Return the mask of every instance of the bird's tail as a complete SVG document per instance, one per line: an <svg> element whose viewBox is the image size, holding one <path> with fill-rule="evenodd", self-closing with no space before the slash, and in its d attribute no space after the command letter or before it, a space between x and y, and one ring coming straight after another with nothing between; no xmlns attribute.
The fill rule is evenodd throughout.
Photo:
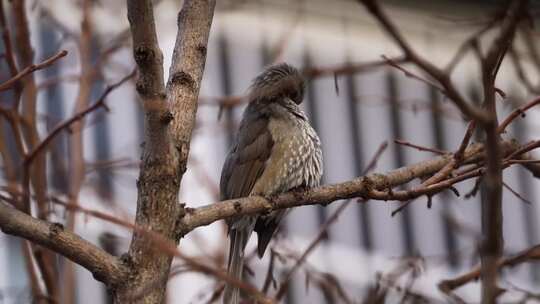
<svg viewBox="0 0 540 304"><path fill-rule="evenodd" d="M241 281L243 272L244 249L251 234L251 229L232 229L229 231L230 241L230 245L228 265L228 275L235 279ZM225 288L223 300L223 304L238 304L240 299L240 292L239 288L229 283L227 283Z"/></svg>

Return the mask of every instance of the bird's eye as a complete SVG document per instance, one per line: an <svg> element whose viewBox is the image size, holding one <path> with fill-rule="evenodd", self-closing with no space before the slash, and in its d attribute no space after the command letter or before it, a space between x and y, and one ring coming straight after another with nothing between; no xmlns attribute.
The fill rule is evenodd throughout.
<svg viewBox="0 0 540 304"><path fill-rule="evenodd" d="M303 99L303 88L298 88L300 89L293 90L291 95L290 98L297 104L301 104Z"/></svg>
<svg viewBox="0 0 540 304"><path fill-rule="evenodd" d="M287 91L289 92L286 92L285 96L289 99L293 101L298 104L297 97L297 95L295 91L291 90Z"/></svg>

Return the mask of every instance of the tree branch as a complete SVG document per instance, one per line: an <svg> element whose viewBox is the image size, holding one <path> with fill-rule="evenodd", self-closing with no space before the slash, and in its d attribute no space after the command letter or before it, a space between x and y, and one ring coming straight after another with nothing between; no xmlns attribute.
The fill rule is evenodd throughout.
<svg viewBox="0 0 540 304"><path fill-rule="evenodd" d="M522 16L526 13L527 0L514 0L509 5L502 23L499 35L494 40L490 46L484 59L481 60L483 92L484 100L483 104L489 119L480 122L486 136L486 145L490 148L486 150L486 173L482 181L485 195L482 199L482 224L483 238L481 246L482 284L482 303L487 304L496 303L496 299L503 292L498 286L497 262L502 255L504 246L503 227L502 192L502 171L503 167L502 160L501 141L499 132L496 102L497 90L495 86L495 82L499 69L508 49L513 42L516 30Z"/></svg>
<svg viewBox="0 0 540 304"><path fill-rule="evenodd" d="M397 194L401 193L388 191L393 187L405 184L416 178L422 178L436 173L453 160L452 156L445 155L390 171L385 174L372 174L346 182L318 187L304 191L293 191L278 195L274 197L266 198L259 196L254 196L223 201L196 208L186 208L186 214L179 220L178 233L183 236L197 227L208 225L216 221L242 215L248 215L269 212L274 210L307 205L321 204L325 205L337 200L359 197L367 199L385 200L390 199L409 199L427 194L425 192L411 193L406 197L391 197L392 193ZM465 150L462 164L468 164L484 160L484 144L473 144ZM520 148L514 141L505 141L501 145L505 155L510 155ZM447 185L432 185L437 189L429 188L425 191L440 191L449 187ZM469 171L464 172L472 177L477 176ZM457 181L464 178L456 177ZM388 195L383 197L381 193Z"/></svg>
<svg viewBox="0 0 540 304"><path fill-rule="evenodd" d="M516 118L520 116L524 117L526 115L525 112L531 108L536 106L540 104L540 96L535 98L523 106L516 109L511 113L507 117L498 127L497 130L498 133L503 133L507 130L506 129Z"/></svg>
<svg viewBox="0 0 540 304"><path fill-rule="evenodd" d="M133 43L133 56L139 69L139 78L137 81L137 91L144 100L156 101L163 101L165 97L163 75L163 56L158 44L153 13L152 1L127 1L128 13L128 17ZM144 109L149 110L148 103Z"/></svg>
<svg viewBox="0 0 540 304"><path fill-rule="evenodd" d="M194 126L198 95L206 58L206 48L215 5L213 0L185 0L177 20L178 32L172 60L167 88L167 95L164 95L162 57L157 41L151 0L128 0L128 16L133 42L134 56L140 72L137 84L137 90L143 101L145 112L145 142L138 182L138 193L136 225L142 228L161 235L174 247L178 244L179 239L176 233L177 219L184 211L182 206L177 203L180 184L186 168L192 131ZM143 233L134 231L128 255L132 264L132 275L129 281L115 292L115 300L119 303L132 303L133 293L138 290L143 290L151 279L168 277L173 256L149 246ZM165 279L135 301L145 303L163 303L166 285Z"/></svg>
<svg viewBox="0 0 540 304"><path fill-rule="evenodd" d="M63 122L59 124L48 134L46 138L42 141L31 151L30 151L25 159L25 164L30 165L35 157L42 152L55 137L62 131L70 127L71 125L85 117L85 116L101 107L106 107L105 102L106 98L110 93L130 79L134 77L135 73L134 71L117 82L107 87L102 94L95 103L75 114L70 118Z"/></svg>
<svg viewBox="0 0 540 304"><path fill-rule="evenodd" d="M9 89L18 81L23 78L27 75L35 71L49 67L61 58L67 55L68 53L65 49L46 59L38 64L33 64L25 68L19 72L14 76L4 82L0 84L0 92Z"/></svg>
<svg viewBox="0 0 540 304"><path fill-rule="evenodd" d="M424 146L423 146L416 144L403 140L398 139L394 139L394 143L408 147L415 149L419 151L428 152L430 152L434 154L440 155L451 154L449 153L451 152L440 149Z"/></svg>
<svg viewBox="0 0 540 304"><path fill-rule="evenodd" d="M536 245L520 252L512 256L502 259L497 262L497 268L499 269L505 267L512 267L520 264L525 262L534 261L540 260L540 245ZM481 268L479 264L470 271L455 278L441 281L438 285L439 289L445 293L449 294L448 293L470 282L479 278L481 273Z"/></svg>
<svg viewBox="0 0 540 304"><path fill-rule="evenodd" d="M101 249L81 238L72 232L64 230L62 225L54 223L49 223L30 216L0 201L0 229L5 233L21 237L43 246L60 254L61 254L90 271L96 279L104 283L109 286L114 286L124 281L128 271L124 265L115 257L110 255Z"/></svg>
<svg viewBox="0 0 540 304"><path fill-rule="evenodd" d="M379 23L384 30L390 35L395 42L402 50L405 56L405 59L415 64L432 77L439 82L443 89L444 94L453 101L463 114L472 119L484 120L486 117L485 113L480 109L468 103L455 87L447 73L418 55L406 41L395 25L391 21L379 5L376 0L359 0Z"/></svg>
<svg viewBox="0 0 540 304"><path fill-rule="evenodd" d="M30 72L34 65L34 50L31 43L30 28L26 11L26 0L21 0L11 1L14 27L14 44L19 66L28 66L26 75L19 77L20 81L15 80L16 86L14 92L13 109L15 113L20 107L22 122L22 138L30 149L36 146L39 142L37 115L37 89L34 74ZM27 213L31 215L30 196L30 187L32 187L36 197L37 217L45 221L47 217L47 205L46 195L48 182L47 177L47 164L45 155L39 155L33 165L24 168L22 173L22 186L24 193L22 206ZM54 301L59 301L59 273L53 266L56 258L54 253L34 245L33 250L36 263L39 267L48 296ZM56 60L46 60L45 66L52 64ZM68 52L60 52L57 59L62 57Z"/></svg>
<svg viewBox="0 0 540 304"><path fill-rule="evenodd" d="M185 1L183 7L178 16L178 25L179 31L176 40L172 63L170 67L167 88L167 97L173 117L171 127L174 143L180 154L180 162L182 174L185 170L193 126L194 127L198 95L206 61L207 43L211 24L213 17L215 0L200 0L198 1Z"/></svg>
<svg viewBox="0 0 540 304"><path fill-rule="evenodd" d="M387 66L389 61L395 64L401 64L409 62L402 56L400 57L388 58L386 57L382 60L378 60L365 62L353 63L347 63L343 65L332 66L324 67L307 67L301 72L305 77L309 79L318 78L328 76L334 76L351 75L353 74L371 71L378 68Z"/></svg>

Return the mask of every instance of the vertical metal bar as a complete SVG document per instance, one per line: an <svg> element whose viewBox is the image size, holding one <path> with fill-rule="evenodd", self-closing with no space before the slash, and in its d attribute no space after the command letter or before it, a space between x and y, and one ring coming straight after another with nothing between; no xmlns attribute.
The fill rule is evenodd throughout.
<svg viewBox="0 0 540 304"><path fill-rule="evenodd" d="M261 46L261 50L262 66L263 68L272 63L273 57L272 59L271 54L270 47L268 46L268 42L265 40L264 39Z"/></svg>
<svg viewBox="0 0 540 304"><path fill-rule="evenodd" d="M525 204L520 204L524 220L523 221L523 227L526 235L527 245L530 246L537 244L538 240L538 224L537 224L534 212L531 212L535 207ZM520 194L527 198L533 198L533 192L531 188L531 178L529 173L523 168L519 168L517 172L518 190ZM525 121L518 119L512 123L511 127L519 142L525 142L529 137L527 136L529 132ZM530 270L531 280L537 283L540 279L540 267L534 263L530 263Z"/></svg>
<svg viewBox="0 0 540 304"><path fill-rule="evenodd" d="M356 82L352 74L347 74L346 78L347 98L351 136L351 147L353 151L353 157L354 171L356 176L362 174L365 165L363 159L361 127L359 116L359 111L358 102L360 102L357 92ZM359 224L361 229L362 239L362 244L365 250L371 251L373 247L371 233L371 222L368 204L359 204L357 205L359 212Z"/></svg>
<svg viewBox="0 0 540 304"><path fill-rule="evenodd" d="M22 156L17 149L15 133L11 125L3 115L0 115L0 133L0 140L3 140L6 147L6 159L2 159L2 163L9 162L13 163L14 171L9 173L5 170L1 170L4 179L13 178L19 179L22 170L19 170L22 158ZM13 107L15 102L14 90L8 90L6 91L0 92L0 99L2 102L2 106L7 109ZM7 80L11 77L6 60L0 60L0 82L3 82ZM3 38L0 41L0 53L4 55L6 51ZM20 248L19 244L18 248Z"/></svg>
<svg viewBox="0 0 540 304"><path fill-rule="evenodd" d="M445 130L441 115L440 96L436 89L430 86L426 86L430 102L431 114L431 122L435 144L436 148L444 150L448 149L444 132ZM459 254L457 250L457 239L453 232L453 230L448 221L444 221L443 224L444 241L448 255L448 260L452 268L456 268L458 266L459 258ZM450 200L446 192L443 192L438 195L438 199L441 201L442 207L445 211L449 211L449 202Z"/></svg>
<svg viewBox="0 0 540 304"><path fill-rule="evenodd" d="M399 139L403 138L402 133L402 123L398 105L399 91L396 78L392 72L388 72L387 77L387 83L390 105L390 121L392 129L392 136ZM401 212L401 216L403 229L401 229L405 243L405 254L413 254L416 247L415 244L414 234L412 224L412 215L410 212L410 208L406 208ZM396 148L394 150L393 148L395 163L397 167L401 167L405 165L405 161L402 149Z"/></svg>
<svg viewBox="0 0 540 304"><path fill-rule="evenodd" d="M7 303L32 303L34 299L30 287L30 280L27 271L21 271L25 269L25 261L21 249L23 240L19 238L10 236L6 236L4 239L7 250L7 258L9 262L7 266L3 271L6 271L9 275L9 286L11 290L6 291L6 295Z"/></svg>
<svg viewBox="0 0 540 304"><path fill-rule="evenodd" d="M62 133L57 136L49 146L52 166L49 166L49 179L53 188L61 193L67 193L68 189L67 172L67 164L65 160L67 159L67 140L66 135ZM64 118L65 114L64 104L62 103L63 95L59 84L54 84L42 90L44 94L47 117L46 122L46 129L50 131ZM54 31L46 22L40 23L39 39L41 54L49 54L55 52L57 48L57 37L54 33ZM59 66L55 64L43 70L44 77L52 79L60 75Z"/></svg>
<svg viewBox="0 0 540 304"><path fill-rule="evenodd" d="M97 164L102 162L111 160L111 130L110 123L107 113L104 109L99 109L92 114L94 125L93 139L94 143L93 147L95 155L94 158ZM107 200L113 200L114 195L112 170L106 166L102 168L98 167L96 171L98 180L97 192L100 197ZM104 89L104 82L100 79L96 79L92 85L91 100L96 100ZM93 37L92 61L95 62L100 55L100 46L97 37Z"/></svg>
<svg viewBox="0 0 540 304"><path fill-rule="evenodd" d="M233 78L232 72L230 68L229 57L229 47L224 33L221 33L218 39L219 52L221 68L221 79L223 94L225 96L231 96L232 92L232 84ZM223 108L223 116L225 120L225 127L227 142L227 149L231 148L234 138L234 107Z"/></svg>

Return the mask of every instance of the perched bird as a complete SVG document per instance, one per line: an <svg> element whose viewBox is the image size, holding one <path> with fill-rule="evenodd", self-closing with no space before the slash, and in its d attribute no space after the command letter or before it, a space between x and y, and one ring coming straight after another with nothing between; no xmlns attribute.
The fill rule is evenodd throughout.
<svg viewBox="0 0 540 304"><path fill-rule="evenodd" d="M318 136L300 107L304 94L304 79L298 70L290 65L283 63L268 67L254 79L248 94L249 103L246 108L235 140L222 169L220 184L220 194L222 200L238 198L253 195L271 196L297 188L318 186L323 172L321 144ZM240 216L227 221L229 229L230 243L228 266L229 275L241 281L243 267L244 249L253 231L258 233L258 253L261 258L286 210L278 210L264 215ZM224 293L224 303L238 303L240 296L238 288L228 284Z"/></svg>

